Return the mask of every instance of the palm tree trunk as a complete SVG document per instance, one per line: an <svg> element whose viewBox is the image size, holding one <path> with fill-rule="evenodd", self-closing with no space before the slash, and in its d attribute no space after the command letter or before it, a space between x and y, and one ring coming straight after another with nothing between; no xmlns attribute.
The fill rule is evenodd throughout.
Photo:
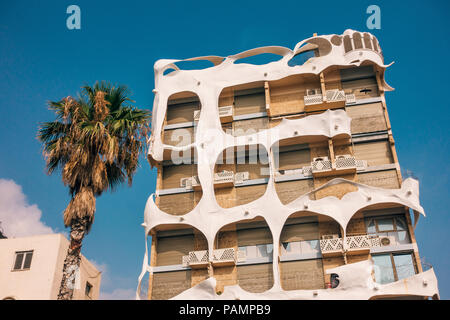
<svg viewBox="0 0 450 320"><path fill-rule="evenodd" d="M86 233L89 220L88 216L81 218L76 217L71 222L70 243L64 263L63 272L59 293L57 299L60 300L72 300L74 289L80 289L76 287L77 285L77 277L79 277L79 270L81 259L81 248L83 239Z"/></svg>

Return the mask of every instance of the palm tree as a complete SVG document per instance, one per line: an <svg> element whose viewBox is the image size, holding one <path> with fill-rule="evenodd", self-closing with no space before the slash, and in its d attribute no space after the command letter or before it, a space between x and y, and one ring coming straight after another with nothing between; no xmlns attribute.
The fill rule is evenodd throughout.
<svg viewBox="0 0 450 320"><path fill-rule="evenodd" d="M69 96L57 102L49 102L49 108L56 113L56 120L52 122L46 122L40 125L37 138L43 143L44 155L46 159L47 174L51 174L60 168L63 184L69 187L71 199L63 214L65 227L70 227L70 243L64 263L62 280L57 300L72 300L76 272L79 267L81 258L80 254L83 238L89 231L93 223L96 204L96 197L108 189L113 190L127 179L130 187L135 172L138 166L139 155L144 148L149 130L148 124L151 116L149 110L141 110L130 104L134 102L128 98L128 89L124 86L114 86L105 82L97 83L92 87L85 85L81 89L81 93L76 99Z"/></svg>

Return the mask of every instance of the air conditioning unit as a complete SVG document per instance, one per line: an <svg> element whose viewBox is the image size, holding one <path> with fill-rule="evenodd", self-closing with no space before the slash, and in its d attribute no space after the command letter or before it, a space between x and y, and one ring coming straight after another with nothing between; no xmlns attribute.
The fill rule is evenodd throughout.
<svg viewBox="0 0 450 320"><path fill-rule="evenodd" d="M187 189L192 189L192 181L191 177L187 177L189 178L181 178L180 181L180 187Z"/></svg>
<svg viewBox="0 0 450 320"><path fill-rule="evenodd" d="M201 112L200 110L196 110L195 112L194 110L194 117L193 115L194 121L199 121L200 117L200 112Z"/></svg>
<svg viewBox="0 0 450 320"><path fill-rule="evenodd" d="M332 90L327 90L326 93L326 100L329 102L344 101L347 99L343 90L334 89Z"/></svg>
<svg viewBox="0 0 450 320"><path fill-rule="evenodd" d="M354 157L351 155L345 154L347 155L338 155L337 154L336 159L350 159Z"/></svg>
<svg viewBox="0 0 450 320"><path fill-rule="evenodd" d="M330 159L326 156L322 156L324 157L319 157L313 158L313 162L323 161L327 161Z"/></svg>
<svg viewBox="0 0 450 320"><path fill-rule="evenodd" d="M322 240L336 239L340 237L339 236L338 234L331 234L329 235L322 235Z"/></svg>
<svg viewBox="0 0 450 320"><path fill-rule="evenodd" d="M232 122L233 120L233 106L231 105L229 106L219 107L219 115L221 123L225 123Z"/></svg>
<svg viewBox="0 0 450 320"><path fill-rule="evenodd" d="M321 93L321 89L315 88L317 89L307 89L306 94L308 96L320 95Z"/></svg>
<svg viewBox="0 0 450 320"><path fill-rule="evenodd" d="M237 172L235 175L235 183L242 183L247 180L249 180L249 172Z"/></svg>
<svg viewBox="0 0 450 320"><path fill-rule="evenodd" d="M395 237L391 236L380 236L379 239L381 246L389 246L396 245L396 241Z"/></svg>
<svg viewBox="0 0 450 320"><path fill-rule="evenodd" d="M355 104L356 102L356 98L355 94L345 94L345 99L347 104Z"/></svg>

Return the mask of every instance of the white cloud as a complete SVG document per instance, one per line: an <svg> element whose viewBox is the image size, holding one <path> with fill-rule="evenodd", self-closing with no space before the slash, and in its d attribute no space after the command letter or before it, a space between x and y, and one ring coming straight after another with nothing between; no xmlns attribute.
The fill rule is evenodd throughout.
<svg viewBox="0 0 450 320"><path fill-rule="evenodd" d="M111 273L109 271L108 265L105 263L101 263L94 260L89 260L98 270L102 272L101 285L101 291L99 297L100 300L135 300L135 289L111 288L118 284L118 283L123 282L118 277L114 277L114 281L111 277Z"/></svg>
<svg viewBox="0 0 450 320"><path fill-rule="evenodd" d="M54 230L41 221L42 212L41 211L36 204L31 205L27 203L26 198L20 185L16 184L13 180L0 179L0 220L2 229L5 236L12 238L54 233Z"/></svg>
<svg viewBox="0 0 450 320"><path fill-rule="evenodd" d="M134 289L115 289L111 292L101 292L100 295L100 300L135 300L136 294Z"/></svg>

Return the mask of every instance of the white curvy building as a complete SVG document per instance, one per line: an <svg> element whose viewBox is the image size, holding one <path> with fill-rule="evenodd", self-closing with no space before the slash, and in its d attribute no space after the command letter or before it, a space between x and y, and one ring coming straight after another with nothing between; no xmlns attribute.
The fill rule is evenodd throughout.
<svg viewBox="0 0 450 320"><path fill-rule="evenodd" d="M0 238L0 300L56 300L57 298L62 278L63 267L69 244L69 241L61 234L48 234L35 236L15 238ZM101 279L101 274L92 263L91 263L82 255L80 268L75 281L73 300L93 300L98 299Z"/></svg>
<svg viewBox="0 0 450 320"><path fill-rule="evenodd" d="M420 215L425 215L419 201L419 186L416 180L402 178L386 104L385 92L394 90L385 82L386 65L377 39L369 33L346 30L343 35L316 35L300 42L292 49L274 46L258 48L227 57L208 56L183 60L158 60L154 65L156 83L151 136L148 157L150 164L158 169L156 192L147 201L143 226L146 236L151 236L151 246L145 253L137 294L137 298L164 299L408 299L440 298L434 269L422 265L414 231ZM199 63L211 65L199 69Z"/></svg>

